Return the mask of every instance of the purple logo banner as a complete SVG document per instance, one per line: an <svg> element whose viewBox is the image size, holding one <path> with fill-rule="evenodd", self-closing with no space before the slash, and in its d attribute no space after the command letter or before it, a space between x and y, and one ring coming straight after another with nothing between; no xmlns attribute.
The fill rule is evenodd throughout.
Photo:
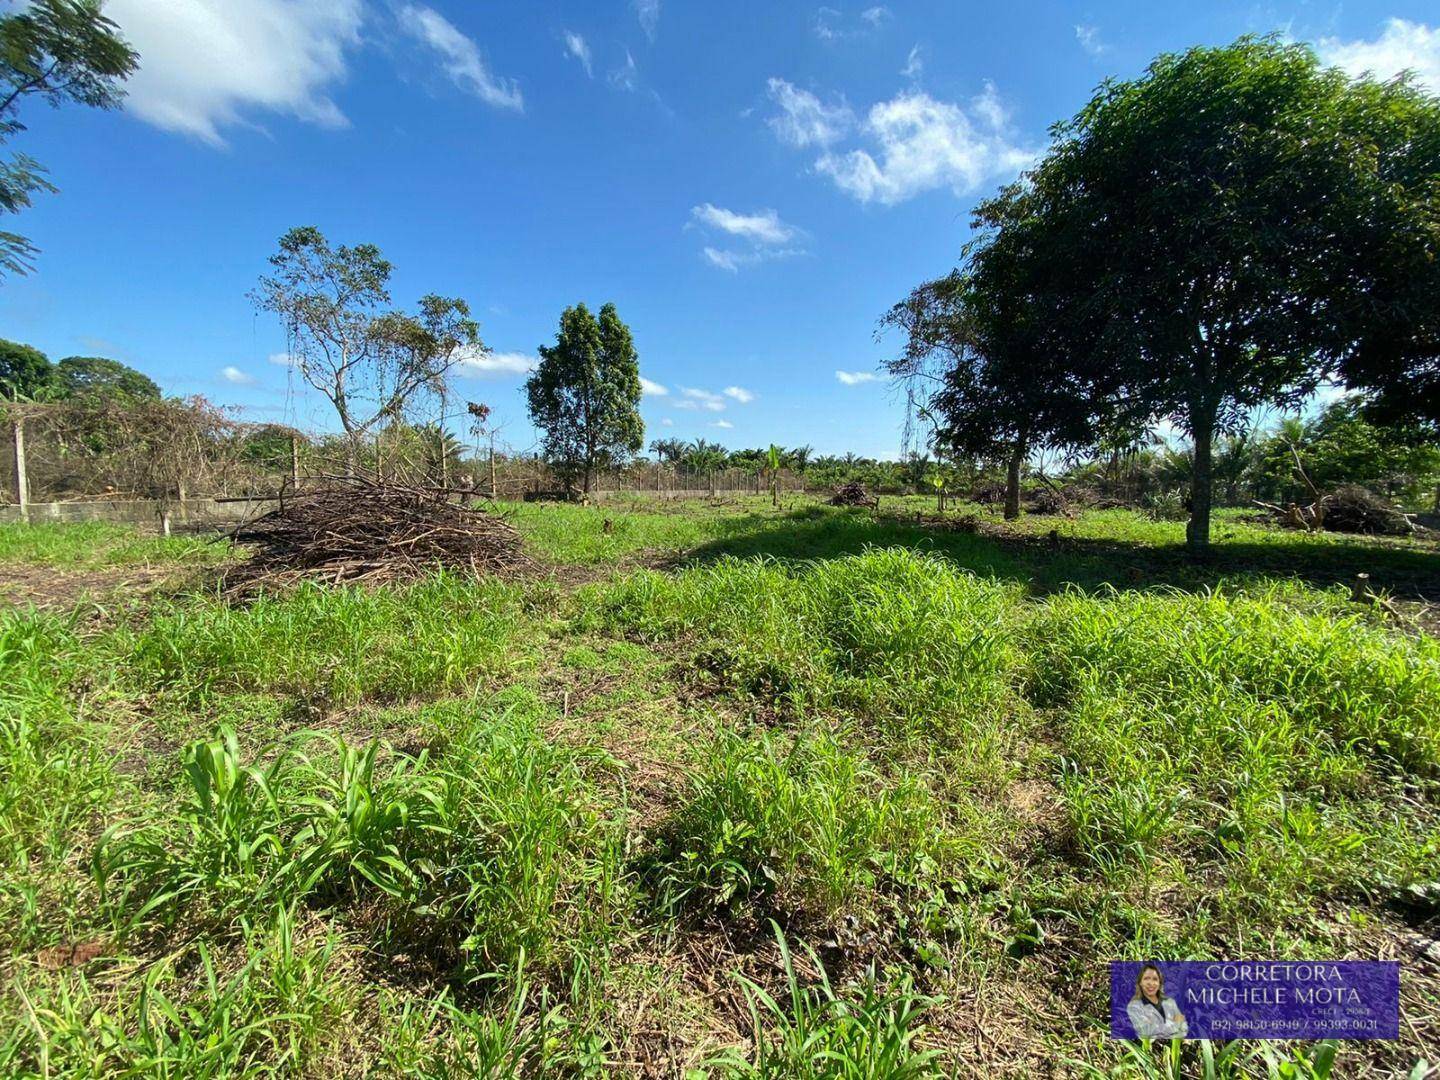
<svg viewBox="0 0 1440 1080"><path fill-rule="evenodd" d="M1399 1032L1399 962L1313 961L1116 961L1111 963L1111 1034L1113 1038L1270 1039L1397 1039Z"/></svg>

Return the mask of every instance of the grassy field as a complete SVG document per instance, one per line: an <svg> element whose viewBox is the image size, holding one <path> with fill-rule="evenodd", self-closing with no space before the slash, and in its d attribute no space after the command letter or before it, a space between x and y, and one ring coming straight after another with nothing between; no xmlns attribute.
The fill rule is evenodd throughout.
<svg viewBox="0 0 1440 1080"><path fill-rule="evenodd" d="M0 582L83 570L72 587L0 611L0 1076L724 1076L728 1077L1169 1076L1159 1060L1107 1040L1109 959L1241 957L1403 960L1401 1042L1341 1046L1332 1076L1409 1076L1418 1060L1440 1061L1440 641L1424 631L1440 593L1440 554L1433 545L1283 534L1222 513L1216 558L1199 565L1183 556L1183 526L1117 510L1004 524L975 506L936 518L931 500L887 499L878 514L750 498L718 503L508 506L541 568L518 581L445 576L379 591L309 587L235 607L206 585L225 544L92 527L0 526ZM1314 1046L1235 1046L1217 1076L1321 1076ZM1365 571L1391 608L1351 603L1350 580ZM140 564L160 574L140 599L127 573ZM1193 1044L1175 1075L1205 1075Z"/></svg>

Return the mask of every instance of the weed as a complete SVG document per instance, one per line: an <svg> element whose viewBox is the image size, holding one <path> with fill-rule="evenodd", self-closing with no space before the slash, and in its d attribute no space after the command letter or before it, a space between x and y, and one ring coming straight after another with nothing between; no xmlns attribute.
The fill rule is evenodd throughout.
<svg viewBox="0 0 1440 1080"><path fill-rule="evenodd" d="M751 1015L752 1061L732 1050L709 1062L729 1076L757 1080L907 1080L941 1076L938 1051L920 1049L915 1043L925 1032L919 1018L935 1001L915 993L903 979L895 991L880 991L873 970L854 996L836 993L817 955L809 953L819 978L813 986L801 986L785 936L772 924L782 959L787 997L783 1003L754 981L740 977Z"/></svg>

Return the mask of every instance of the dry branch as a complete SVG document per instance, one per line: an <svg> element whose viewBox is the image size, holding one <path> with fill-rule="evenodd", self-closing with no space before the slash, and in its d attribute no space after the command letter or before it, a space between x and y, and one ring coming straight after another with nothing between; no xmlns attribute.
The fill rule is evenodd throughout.
<svg viewBox="0 0 1440 1080"><path fill-rule="evenodd" d="M227 586L232 594L264 587L282 587L307 579L338 583L379 583L414 580L438 568L473 572L510 572L529 566L518 531L502 516L450 500L472 494L435 487L409 487L376 483L367 479L331 477L323 487L287 494L278 508L237 529L234 539L255 549L252 558L232 574Z"/></svg>

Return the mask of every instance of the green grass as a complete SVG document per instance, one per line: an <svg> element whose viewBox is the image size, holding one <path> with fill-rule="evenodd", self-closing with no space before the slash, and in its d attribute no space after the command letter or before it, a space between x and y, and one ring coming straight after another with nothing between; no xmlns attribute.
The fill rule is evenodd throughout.
<svg viewBox="0 0 1440 1080"><path fill-rule="evenodd" d="M140 683L197 701L230 692L260 690L312 697L346 705L367 698L391 701L431 696L509 673L525 663L535 636L533 622L524 618L525 593L520 587L490 579L478 582L442 574L412 586L392 590L330 589L308 584L282 596L263 595L247 606L237 608L214 596L160 600L148 625L125 643L132 676Z"/></svg>
<svg viewBox="0 0 1440 1080"><path fill-rule="evenodd" d="M1180 552L1181 527L1117 510L964 532L916 524L917 499L872 513L742 499L729 503L514 507L531 549L561 572L515 582L440 575L412 586L366 590L311 586L234 605L202 589L116 609L0 610L0 939L10 984L0 1003L0 1074L22 1076L638 1075L888 1077L968 1075L998 1055L1013 1070L1180 1076L1168 1063L1104 1040L1106 959L1127 955L1311 957L1394 955L1434 917L1440 846L1440 645L1347 597L1351 565L1402 595L1435 578L1437 555L1423 546L1276 533L1223 517L1215 560L1195 565ZM0 536L6 559L44 566L220 558L221 548L61 527ZM1396 1044L1342 1045L1333 1075L1409 1068L1438 1047L1423 1022ZM1320 1051L1245 1047L1224 1055L1222 1076L1304 1075ZM1440 979L1407 967L1407 1008L1435 1009ZM983 997L990 1035L982 1046L970 1010ZM68 967L73 946L99 955Z"/></svg>
<svg viewBox="0 0 1440 1080"><path fill-rule="evenodd" d="M659 904L666 910L733 911L761 904L825 926L849 917L872 929L906 902L909 891L939 890L955 851L941 824L941 812L924 783L911 779L889 782L830 737L811 737L786 746L781 739L764 735L748 738L726 733L711 750L683 804L660 831L660 848L652 870Z"/></svg>
<svg viewBox="0 0 1440 1080"><path fill-rule="evenodd" d="M94 569L116 567L181 565L200 566L217 564L229 554L229 542L195 535L148 535L135 527L98 522L70 524L48 523L23 524L15 523L0 524L0 563L20 563L66 569Z"/></svg>

